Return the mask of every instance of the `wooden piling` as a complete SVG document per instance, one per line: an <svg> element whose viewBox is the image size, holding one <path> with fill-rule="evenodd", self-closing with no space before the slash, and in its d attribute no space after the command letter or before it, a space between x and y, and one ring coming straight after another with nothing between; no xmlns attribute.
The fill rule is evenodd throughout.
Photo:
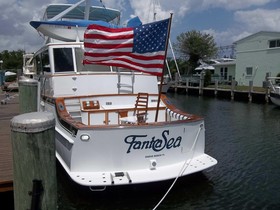
<svg viewBox="0 0 280 210"><path fill-rule="evenodd" d="M38 98L38 81L35 80L30 78L24 77L22 77L19 81L19 103L20 113L36 112L37 110L38 102L37 104Z"/></svg>
<svg viewBox="0 0 280 210"><path fill-rule="evenodd" d="M271 75L271 73L269 72L267 72L265 78L265 90L266 88L265 95L265 100L268 104L269 100L270 91L269 82L269 78Z"/></svg>
<svg viewBox="0 0 280 210"><path fill-rule="evenodd" d="M53 114L48 112L32 112L19 115L15 117L11 120L11 132L13 155L14 181L14 198L15 210L38 209L42 210L51 209L57 209L57 191L56 174L55 141L54 142L55 135L55 120Z"/></svg>
<svg viewBox="0 0 280 210"><path fill-rule="evenodd" d="M252 102L252 98L253 86L253 81L249 81L249 90L248 94L249 102Z"/></svg>
<svg viewBox="0 0 280 210"><path fill-rule="evenodd" d="M189 81L188 77L186 80L186 90L185 88L186 92L187 93L188 93Z"/></svg>
<svg viewBox="0 0 280 210"><path fill-rule="evenodd" d="M231 100L234 100L234 89L235 91L236 82L233 78L231 81Z"/></svg>
<svg viewBox="0 0 280 210"><path fill-rule="evenodd" d="M200 75L199 91L199 95L203 95L204 81L205 72L203 70Z"/></svg>
<svg viewBox="0 0 280 210"><path fill-rule="evenodd" d="M217 96L218 92L218 80L215 80L215 87L214 92L215 98Z"/></svg>

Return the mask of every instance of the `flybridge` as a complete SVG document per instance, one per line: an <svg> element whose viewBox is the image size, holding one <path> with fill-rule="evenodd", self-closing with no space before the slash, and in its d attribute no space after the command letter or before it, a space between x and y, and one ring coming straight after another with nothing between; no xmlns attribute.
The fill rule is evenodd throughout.
<svg viewBox="0 0 280 210"><path fill-rule="evenodd" d="M71 4L51 4L47 7L44 15L43 20L48 20L52 21L57 20L94 20L101 20L106 22L110 22L116 19L118 21L116 24L120 23L119 22L120 18L120 11L114 9L102 7L94 6L90 6L89 2L91 1L87 0L83 0L73 5ZM85 3L85 5L81 4Z"/></svg>
<svg viewBox="0 0 280 210"><path fill-rule="evenodd" d="M92 24L96 24L105 26L109 26L113 25L115 26L119 25L120 21L120 11L113 9L102 7L94 6L90 6L89 0L83 0L73 5L67 4L52 4L47 7L42 21L31 21L30 24L33 27L39 32L44 35L46 39L53 39L67 42L72 41L83 41L84 37L84 33L88 25Z"/></svg>

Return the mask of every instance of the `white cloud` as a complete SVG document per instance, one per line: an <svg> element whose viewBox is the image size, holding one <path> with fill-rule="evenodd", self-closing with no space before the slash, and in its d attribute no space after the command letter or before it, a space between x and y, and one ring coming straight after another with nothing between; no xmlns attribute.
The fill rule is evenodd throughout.
<svg viewBox="0 0 280 210"><path fill-rule="evenodd" d="M257 32L262 30L275 31L280 31L280 9L271 10L259 9L255 9L257 10L247 11L237 11L234 16L236 21L244 26L248 32Z"/></svg>
<svg viewBox="0 0 280 210"><path fill-rule="evenodd" d="M231 23L230 26L223 31L220 31L218 26L210 26L204 30L210 32L217 38L216 43L231 43L242 36L251 34L261 30L270 30L275 31L280 30L280 9L271 10L259 9L255 9L271 2L276 2L280 0L190 0L106 0L102 0L105 6L121 10L126 16L122 17L122 22L131 16L138 15L143 22L152 21L154 16L153 12L156 11L156 19L161 19L168 18L173 11L174 14L172 24L172 28L174 32L178 29L178 25L182 26L190 13L200 12L214 8L226 9L233 13L235 24ZM43 40L33 28L29 25L29 21L33 20L37 20L41 18L48 3L64 3L68 1L66 0L0 0L0 23L1 27L0 34L0 52L4 50L11 50L24 49L30 52L39 48ZM156 2L160 3L160 7L153 7L152 2ZM67 0L75 4L78 0ZM99 2L95 0L94 3Z"/></svg>
<svg viewBox="0 0 280 210"><path fill-rule="evenodd" d="M229 29L225 31L217 31L213 29L206 29L201 32L209 34L213 36L216 43L218 47L223 46L231 45L237 40L241 38L249 35L249 34L245 32L246 33L240 33L232 29Z"/></svg>
<svg viewBox="0 0 280 210"><path fill-rule="evenodd" d="M126 10L126 6L127 4L126 0L104 0L102 1L104 5L105 6L111 8L117 8L121 11L125 11Z"/></svg>
<svg viewBox="0 0 280 210"><path fill-rule="evenodd" d="M169 17L172 10L168 9L165 9L159 5L153 5L151 2L153 1L144 1L134 0L130 0L131 7L134 11L134 15L139 16L143 23L145 23L153 21L155 17L155 19L160 20ZM154 13L156 14L154 18L154 14Z"/></svg>
<svg viewBox="0 0 280 210"><path fill-rule="evenodd" d="M153 0L149 1L143 0L144 1L138 0L130 0L130 4L132 9L134 13L134 15L139 16L144 23L150 22L154 20L154 13L156 14L155 17L158 20L164 19L170 17L170 13L174 13L174 21L178 21L178 19L184 17L190 9L190 2L192 1L180 0L172 0L174 1L166 0Z"/></svg>
<svg viewBox="0 0 280 210"><path fill-rule="evenodd" d="M133 15L139 16L145 23L153 20L153 15L155 9L156 13L156 18L159 19L168 18L171 12L175 13L174 14L173 23L184 21L187 17L189 13L200 12L214 8L218 8L223 9L230 10L234 11L238 9L243 9L261 6L265 5L268 3L278 1L276 0L195 0L197 1L189 0L172 0L174 1L166 0L129 0L132 9L134 13ZM154 8L152 3L160 5Z"/></svg>
<svg viewBox="0 0 280 210"><path fill-rule="evenodd" d="M54 1L48 0L41 1L35 0L30 0L26 1L20 0L0 0L0 8L1 12L0 17L0 23L1 27L0 34L0 53L4 50L12 50L25 49L28 51L33 51L38 48L35 45L42 43L42 39L38 36L36 31L29 25L29 21L41 18L43 14L45 7L50 3L61 2L59 3L67 2L65 1L52 0Z"/></svg>
<svg viewBox="0 0 280 210"><path fill-rule="evenodd" d="M271 10L259 9L248 11L236 11L234 14L235 24L233 27L229 28L224 31L218 31L211 29L203 30L203 32L213 35L215 39L219 46L225 45L229 45L233 43L238 40L257 32L262 31L280 31L280 9Z"/></svg>
<svg viewBox="0 0 280 210"><path fill-rule="evenodd" d="M259 6L264 5L270 2L277 1L275 0L200 0L201 2L201 8L206 9L215 7L222 8L230 10L234 10L247 8L253 6Z"/></svg>

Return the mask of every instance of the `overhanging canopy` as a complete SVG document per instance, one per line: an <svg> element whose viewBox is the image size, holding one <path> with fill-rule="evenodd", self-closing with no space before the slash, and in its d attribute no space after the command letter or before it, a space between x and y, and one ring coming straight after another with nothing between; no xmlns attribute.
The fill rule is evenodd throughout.
<svg viewBox="0 0 280 210"><path fill-rule="evenodd" d="M109 22L120 16L120 11L108 8L99 7L95 6L91 6L90 9L89 16L89 20L102 20L108 22ZM54 17L67 9L73 5L69 4L52 4L47 7L44 19L50 19ZM78 6L63 16L63 19L84 19L85 10L85 6Z"/></svg>

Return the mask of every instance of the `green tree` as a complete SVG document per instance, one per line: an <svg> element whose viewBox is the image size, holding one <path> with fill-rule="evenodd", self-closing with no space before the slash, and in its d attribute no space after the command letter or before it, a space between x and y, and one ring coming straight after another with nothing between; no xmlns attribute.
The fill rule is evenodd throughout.
<svg viewBox="0 0 280 210"><path fill-rule="evenodd" d="M187 74L186 73L188 70L188 66L186 61L181 59L176 59L176 61L177 65L177 66L176 65L175 63L175 59L170 58L166 59L168 60L168 63L173 79L174 77L177 72L177 67L178 66L179 71L181 75Z"/></svg>
<svg viewBox="0 0 280 210"><path fill-rule="evenodd" d="M23 50L11 51L5 50L0 53L0 60L4 61L3 62L2 65L2 69L7 69L14 70L21 69L23 64L23 56L24 52Z"/></svg>
<svg viewBox="0 0 280 210"><path fill-rule="evenodd" d="M204 79L204 86L206 87L211 84L211 74L210 70L206 70L205 72Z"/></svg>
<svg viewBox="0 0 280 210"><path fill-rule="evenodd" d="M199 59L206 60L210 58L216 57L218 50L218 49L215 42L213 37L209 34L204 33L194 30L183 33L182 33L178 36L177 37L177 41L175 44L175 50L186 60L188 60L188 64L191 69L194 70L194 68L198 66L198 63Z"/></svg>

